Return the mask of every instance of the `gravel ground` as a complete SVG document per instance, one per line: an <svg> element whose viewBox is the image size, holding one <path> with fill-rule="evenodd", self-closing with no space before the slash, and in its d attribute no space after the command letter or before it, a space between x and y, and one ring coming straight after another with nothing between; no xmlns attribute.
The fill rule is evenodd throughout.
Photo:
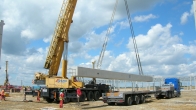
<svg viewBox="0 0 196 110"><path fill-rule="evenodd" d="M0 110L64 110L62 109L77 110L85 109L92 110L134 110L132 109L139 110L196 110L196 91L182 91L182 94L180 98L164 99L162 99L158 100L153 97L152 98L147 100L146 103L138 105L127 106L117 105L113 106L109 106L101 101L90 101L82 102L80 106L78 106L75 102L64 104L64 108L60 109L59 106L59 104L53 103L48 103L42 100L39 102L36 101L36 97L27 96L27 100L32 100L32 102L23 102L23 95L19 93L14 93L10 94L10 97L6 97L6 101L1 101L0 106Z"/></svg>

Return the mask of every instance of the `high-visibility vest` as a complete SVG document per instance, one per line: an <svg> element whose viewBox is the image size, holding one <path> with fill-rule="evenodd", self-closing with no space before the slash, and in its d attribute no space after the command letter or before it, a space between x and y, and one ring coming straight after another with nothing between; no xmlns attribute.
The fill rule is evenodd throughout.
<svg viewBox="0 0 196 110"><path fill-rule="evenodd" d="M64 98L64 93L62 91L60 94L59 100L63 100Z"/></svg>

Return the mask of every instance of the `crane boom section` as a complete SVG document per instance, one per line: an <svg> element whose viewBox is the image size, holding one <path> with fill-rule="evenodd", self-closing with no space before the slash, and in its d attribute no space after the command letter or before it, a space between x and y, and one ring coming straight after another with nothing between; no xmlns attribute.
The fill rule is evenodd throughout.
<svg viewBox="0 0 196 110"><path fill-rule="evenodd" d="M77 0L64 0L62 5L61 9L56 26L55 30L51 43L46 60L44 67L44 68L49 69L49 76L57 76L58 71L64 48L64 42L69 42L68 36L68 32L71 24L72 23L72 19L74 11L76 6Z"/></svg>

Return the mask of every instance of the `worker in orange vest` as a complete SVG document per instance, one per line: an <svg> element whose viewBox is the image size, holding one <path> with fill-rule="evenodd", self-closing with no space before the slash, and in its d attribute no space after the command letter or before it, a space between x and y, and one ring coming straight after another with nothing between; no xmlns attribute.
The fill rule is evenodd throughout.
<svg viewBox="0 0 196 110"><path fill-rule="evenodd" d="M60 94L59 101L60 99L60 108L63 108L64 96L64 94L63 89L59 90L61 91Z"/></svg>
<svg viewBox="0 0 196 110"><path fill-rule="evenodd" d="M0 101L2 99L1 92L0 93Z"/></svg>
<svg viewBox="0 0 196 110"><path fill-rule="evenodd" d="M80 104L79 100L82 93L81 94L81 89L79 88L78 87L76 91L77 93L78 105L80 105Z"/></svg>
<svg viewBox="0 0 196 110"><path fill-rule="evenodd" d="M1 92L1 100L4 100L5 102L5 91L3 89Z"/></svg>
<svg viewBox="0 0 196 110"><path fill-rule="evenodd" d="M40 90L38 88L37 93L37 101L40 101Z"/></svg>

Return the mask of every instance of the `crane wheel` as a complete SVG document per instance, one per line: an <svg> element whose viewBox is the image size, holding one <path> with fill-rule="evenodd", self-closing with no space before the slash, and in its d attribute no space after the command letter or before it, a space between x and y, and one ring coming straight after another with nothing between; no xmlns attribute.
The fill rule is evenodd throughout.
<svg viewBox="0 0 196 110"><path fill-rule="evenodd" d="M77 102L77 98L71 98L72 103L73 102ZM71 93L76 94L76 92L74 91Z"/></svg>
<svg viewBox="0 0 196 110"><path fill-rule="evenodd" d="M92 91L89 91L87 95L87 99L88 101L92 101L94 97L94 95Z"/></svg>
<svg viewBox="0 0 196 110"><path fill-rule="evenodd" d="M83 102L84 102L86 98L86 94L83 90L82 93L80 97L80 101Z"/></svg>
<svg viewBox="0 0 196 110"><path fill-rule="evenodd" d="M95 101L99 100L100 96L98 91L95 91L94 94L94 99Z"/></svg>

